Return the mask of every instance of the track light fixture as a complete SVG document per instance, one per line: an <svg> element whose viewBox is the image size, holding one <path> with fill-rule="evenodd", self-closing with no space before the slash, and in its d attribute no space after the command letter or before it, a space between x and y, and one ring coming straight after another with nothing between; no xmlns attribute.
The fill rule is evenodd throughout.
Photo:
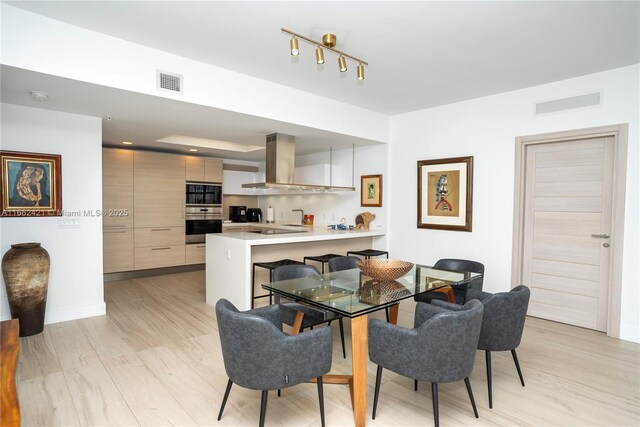
<svg viewBox="0 0 640 427"><path fill-rule="evenodd" d="M316 60L317 64L324 64L325 60L324 58L324 54L322 49L319 45L316 49Z"/></svg>
<svg viewBox="0 0 640 427"><path fill-rule="evenodd" d="M364 70L364 66L369 64L367 62L359 58L353 56L334 48L336 44L336 36L333 34L327 34L323 35L321 43L284 28L281 28L282 31L292 36L290 43L291 47L291 55L295 56L299 55L298 38L316 46L315 56L317 64L324 64L325 61L323 47L339 55L338 60L339 68L340 72L346 72L347 68L346 57L358 63L357 70L357 80L364 80L365 76Z"/></svg>
<svg viewBox="0 0 640 427"><path fill-rule="evenodd" d="M294 56L298 56L299 54L298 40L297 40L295 36L293 36L290 42L291 51L291 55Z"/></svg>

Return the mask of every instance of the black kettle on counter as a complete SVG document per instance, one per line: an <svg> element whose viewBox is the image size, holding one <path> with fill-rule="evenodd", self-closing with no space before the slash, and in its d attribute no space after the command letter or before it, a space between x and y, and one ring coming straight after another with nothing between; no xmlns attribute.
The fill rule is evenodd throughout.
<svg viewBox="0 0 640 427"><path fill-rule="evenodd" d="M258 223L262 222L262 212L260 208L248 208L246 213L247 221L248 222L258 222Z"/></svg>

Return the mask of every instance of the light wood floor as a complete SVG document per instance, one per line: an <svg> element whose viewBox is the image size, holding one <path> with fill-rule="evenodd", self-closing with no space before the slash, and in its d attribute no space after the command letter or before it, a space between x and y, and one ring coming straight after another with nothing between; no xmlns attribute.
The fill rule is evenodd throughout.
<svg viewBox="0 0 640 427"><path fill-rule="evenodd" d="M204 303L204 271L109 283L105 284L106 316L48 325L43 334L22 339L18 376L23 426L78 425L257 425L261 392L234 386L221 422L215 421L227 379L223 366L213 307ZM527 387L521 387L509 353L495 353L493 357L494 387L494 409L490 410L487 402L484 354L479 352L471 379L480 415L480 419L474 419L463 382L440 385L440 415L442 425L559 425L640 425L639 345L608 338L596 332L528 317L522 344L518 352ZM376 366L369 364L368 425L433 425L430 385L422 382L417 393L413 391L413 381L385 370L376 421L370 419ZM320 425L315 384L303 384L284 390L280 398L270 392L266 425ZM327 425L353 425L348 388L338 385L324 385ZM338 326L334 325L334 373L350 372L350 350L345 361L340 354ZM413 301L401 305L399 324L412 326ZM349 335L348 321L344 324Z"/></svg>

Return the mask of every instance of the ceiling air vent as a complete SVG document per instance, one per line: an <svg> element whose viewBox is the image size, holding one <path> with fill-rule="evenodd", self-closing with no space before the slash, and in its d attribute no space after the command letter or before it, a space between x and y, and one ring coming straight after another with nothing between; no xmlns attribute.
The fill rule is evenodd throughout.
<svg viewBox="0 0 640 427"><path fill-rule="evenodd" d="M565 98L535 103L535 114L540 115L575 109L601 105L602 96L602 92L598 92L566 98Z"/></svg>
<svg viewBox="0 0 640 427"><path fill-rule="evenodd" d="M169 91L175 93L183 94L183 76L158 70L157 73L157 88L160 90Z"/></svg>

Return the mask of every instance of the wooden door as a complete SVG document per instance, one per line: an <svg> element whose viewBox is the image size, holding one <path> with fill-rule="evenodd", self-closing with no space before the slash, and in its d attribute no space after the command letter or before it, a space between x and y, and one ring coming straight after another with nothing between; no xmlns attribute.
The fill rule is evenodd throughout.
<svg viewBox="0 0 640 427"><path fill-rule="evenodd" d="M607 329L609 277L612 190L613 162L613 136L528 145L526 149L524 212L524 228L522 276L523 282L531 288L529 315L602 331Z"/></svg>

